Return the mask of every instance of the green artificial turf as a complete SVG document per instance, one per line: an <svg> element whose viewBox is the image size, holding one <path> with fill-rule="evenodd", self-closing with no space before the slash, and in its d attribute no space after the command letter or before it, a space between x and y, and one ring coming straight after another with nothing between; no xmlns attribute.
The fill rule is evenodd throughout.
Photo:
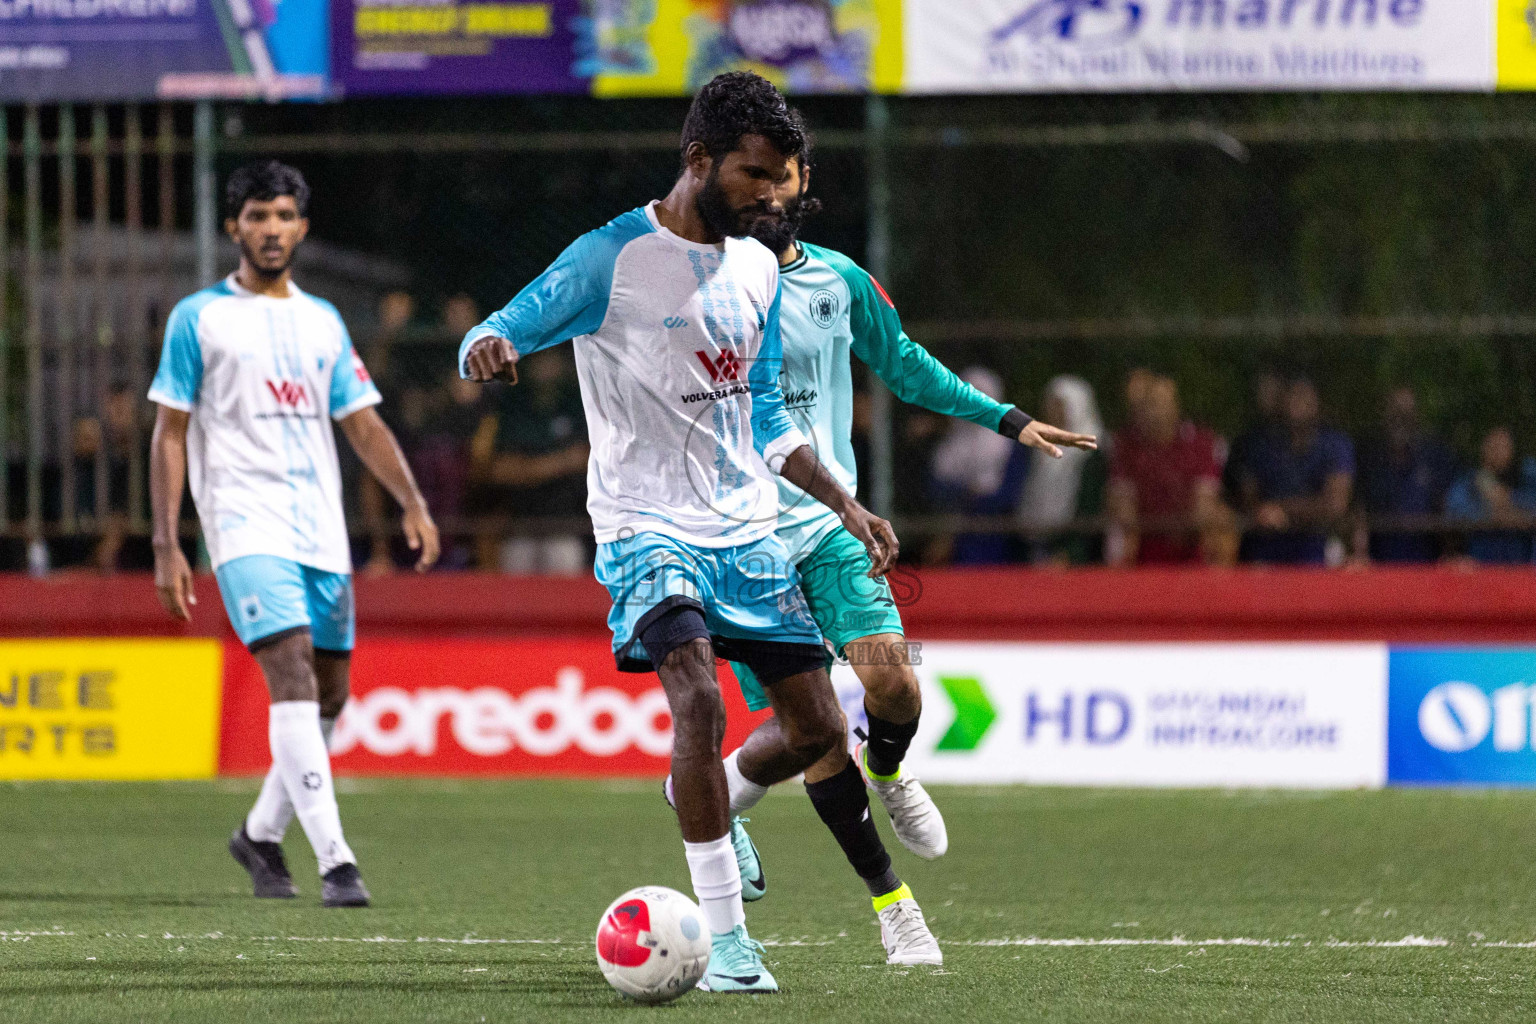
<svg viewBox="0 0 1536 1024"><path fill-rule="evenodd" d="M296 901L254 901L223 843L254 797L254 784L0 784L0 1022L239 1021L283 1022L729 1020L812 1022L1052 1021L1127 1024L1155 1021L1536 1021L1536 793L1405 791L1305 794L934 787L949 822L951 853L935 863L920 862L888 842L946 951L943 969L886 967L868 900L796 786L781 787L753 812L750 828L763 854L770 893L747 914L784 991L768 998L693 994L668 1007L644 1008L620 1000L597 973L590 941L601 910L624 889L649 882L689 890L677 829L652 783L343 781L342 815L376 904L365 911L321 910L313 860L296 825L287 850L304 895Z"/></svg>

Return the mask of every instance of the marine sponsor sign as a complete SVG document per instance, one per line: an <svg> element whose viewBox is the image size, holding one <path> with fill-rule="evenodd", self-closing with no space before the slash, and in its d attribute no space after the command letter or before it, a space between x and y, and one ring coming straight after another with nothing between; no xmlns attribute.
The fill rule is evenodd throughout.
<svg viewBox="0 0 1536 1024"><path fill-rule="evenodd" d="M905 92L1228 90L1492 89L1495 76L1492 0L967 0L905 0Z"/></svg>
<svg viewBox="0 0 1536 1024"><path fill-rule="evenodd" d="M214 640L82 640L0 640L0 778L104 780L192 779L212 777L218 756L222 646Z"/></svg>

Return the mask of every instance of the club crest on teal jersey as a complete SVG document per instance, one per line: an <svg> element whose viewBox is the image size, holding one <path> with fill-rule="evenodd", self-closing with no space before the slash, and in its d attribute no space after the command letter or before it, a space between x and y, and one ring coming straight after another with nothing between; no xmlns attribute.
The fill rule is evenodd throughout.
<svg viewBox="0 0 1536 1024"><path fill-rule="evenodd" d="M810 297L809 310L812 320L821 328L830 328L836 320L839 309L838 297L832 291L825 289L819 289Z"/></svg>

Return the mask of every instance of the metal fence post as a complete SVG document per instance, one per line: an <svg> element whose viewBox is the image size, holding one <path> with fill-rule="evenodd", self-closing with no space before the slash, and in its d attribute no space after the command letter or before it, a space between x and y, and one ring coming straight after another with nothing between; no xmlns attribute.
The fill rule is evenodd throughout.
<svg viewBox="0 0 1536 1024"><path fill-rule="evenodd" d="M127 251L124 275L126 328L125 339L127 369L125 382L136 403L142 400L143 367L148 358L147 323L147 308L140 276L141 248L144 242L143 223L143 139L140 109L137 104L129 104L124 113L124 205ZM127 494L128 515L131 529L138 531L144 527L144 503L146 468L146 457L142 451L141 417L136 412L130 421Z"/></svg>
<svg viewBox="0 0 1536 1024"><path fill-rule="evenodd" d="M884 96L870 94L865 100L865 147L868 205L866 264L870 273L878 280L888 278L890 247L890 210L888 108ZM871 460L870 498L872 512L887 519L892 517L894 509L893 451L893 394L878 377L871 373L869 381L871 404L870 446Z"/></svg>
<svg viewBox="0 0 1536 1024"><path fill-rule="evenodd" d="M77 530L74 431L76 388L78 310L76 306L75 238L78 212L76 169L77 143L74 106L67 103L60 105L57 142L59 186L58 252L59 288L54 350L57 379L55 430L55 450L59 472L60 530L67 534Z"/></svg>
<svg viewBox="0 0 1536 1024"><path fill-rule="evenodd" d="M211 101L198 101L194 109L194 141L195 220L198 286L207 287L215 282L217 247L214 160L214 111Z"/></svg>
<svg viewBox="0 0 1536 1024"><path fill-rule="evenodd" d="M43 525L42 477L43 465L44 403L42 316L40 296L42 243L41 148L40 110L35 103L26 107L23 135L25 274L27 398L26 513L26 532L29 545L29 562L35 567L34 549L41 543Z"/></svg>
<svg viewBox="0 0 1536 1024"><path fill-rule="evenodd" d="M95 323L88 354L98 433L93 472L91 517L96 529L103 530L111 512L108 421L107 414L111 384L114 310L108 280L110 180L108 156L109 134L107 110L103 104L96 104L92 111L91 158L93 245L93 301L90 306Z"/></svg>
<svg viewBox="0 0 1536 1024"><path fill-rule="evenodd" d="M9 485L10 467L9 340L10 312L8 300L9 264L9 158L10 148L7 108L0 103L0 536L9 529L10 521Z"/></svg>

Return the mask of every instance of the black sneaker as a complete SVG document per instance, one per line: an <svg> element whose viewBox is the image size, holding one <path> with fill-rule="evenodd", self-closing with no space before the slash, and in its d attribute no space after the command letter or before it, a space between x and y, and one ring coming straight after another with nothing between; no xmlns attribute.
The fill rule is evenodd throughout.
<svg viewBox="0 0 1536 1024"><path fill-rule="evenodd" d="M249 837L243 823L229 839L228 848L230 853L250 875L253 885L253 895L258 898L295 898L298 892L286 865L281 845L275 842L257 841Z"/></svg>
<svg viewBox="0 0 1536 1024"><path fill-rule="evenodd" d="M322 876L322 904L326 907L364 907L369 905L370 895L363 883L357 865L344 862Z"/></svg>

